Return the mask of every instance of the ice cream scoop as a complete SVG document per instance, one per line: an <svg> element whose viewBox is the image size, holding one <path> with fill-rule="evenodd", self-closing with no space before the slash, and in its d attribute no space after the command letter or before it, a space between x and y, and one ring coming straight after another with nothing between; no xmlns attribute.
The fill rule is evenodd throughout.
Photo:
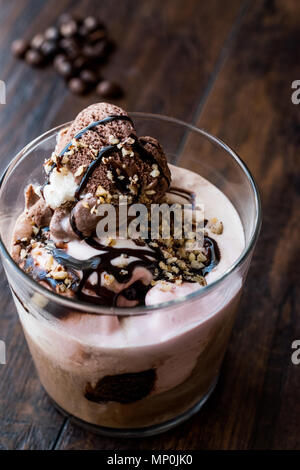
<svg viewBox="0 0 300 470"><path fill-rule="evenodd" d="M46 169L49 173L49 182L44 188L43 194L48 205L54 209L71 200L75 200L87 194L103 199L104 194L112 203L119 201L119 195L127 195L130 202L140 201L149 203L160 199L169 187L171 178L165 155L162 148L156 139L149 137L137 138L133 123L127 113L117 106L105 103L99 103L90 106L79 113L70 128L60 135L55 151L46 165Z"/></svg>

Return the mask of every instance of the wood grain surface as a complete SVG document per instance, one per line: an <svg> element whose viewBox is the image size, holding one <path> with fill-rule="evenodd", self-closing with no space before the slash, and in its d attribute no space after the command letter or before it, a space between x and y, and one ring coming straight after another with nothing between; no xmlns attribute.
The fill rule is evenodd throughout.
<svg viewBox="0 0 300 470"><path fill-rule="evenodd" d="M0 165L2 169L27 142L53 126L72 119L80 109L97 100L94 94L82 97L71 95L60 78L51 69L37 71L10 56L10 44L17 36L30 37L49 26L62 11L99 14L107 24L118 48L104 70L105 76L123 83L126 92L123 99L116 102L130 111L142 111L168 114L196 124L228 142L242 157L252 172L260 188L263 207L263 227L250 270L240 309L216 391L202 410L186 423L160 436L133 440L106 438L94 435L73 425L55 410L40 386L21 329L5 276L1 270L0 339L5 340L7 347L7 365L0 365L0 449L295 449L300 449L299 423L300 419L300 367L291 363L292 341L300 339L299 290L299 246L300 220L299 179L300 107L291 103L291 82L300 78L300 65L298 47L300 36L300 3L296 0L219 1L179 0L130 0L76 1L0 0L0 79L7 83L7 105L0 105Z"/></svg>

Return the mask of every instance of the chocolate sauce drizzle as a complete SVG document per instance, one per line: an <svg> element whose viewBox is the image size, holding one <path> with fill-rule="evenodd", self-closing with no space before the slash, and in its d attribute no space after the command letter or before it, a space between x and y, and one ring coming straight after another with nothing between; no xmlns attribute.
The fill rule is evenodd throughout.
<svg viewBox="0 0 300 470"><path fill-rule="evenodd" d="M116 144L104 147L99 151L95 160L91 162L87 168L81 181L76 191L75 196L76 200L78 200L80 194L84 189L88 183L96 168L99 167L104 156L108 156L114 152L121 153L121 149ZM140 157L144 161L153 164L157 164L161 174L165 177L169 186L169 180L166 176L160 164L154 156L143 147L134 134L127 136L134 139L133 149ZM79 139L88 131L95 131L95 127L119 120L129 121L134 126L132 119L128 116L118 115L112 115L114 116L109 116L101 120L93 122L78 132L74 137L75 141ZM50 169L46 183L41 188L41 193L43 194L44 187L49 183L50 173L60 164L53 162ZM63 156L68 150L72 144L71 140L59 154L59 159L61 160Z"/></svg>
<svg viewBox="0 0 300 470"><path fill-rule="evenodd" d="M195 193L192 191L178 187L172 186L167 190L168 195L169 194L174 195L182 198L188 202L190 205L191 203L193 210L195 207Z"/></svg>
<svg viewBox="0 0 300 470"><path fill-rule="evenodd" d="M136 267L143 267L153 272L161 255L152 250L148 250L140 248L117 248L100 244L93 237L88 237L84 239L89 245L103 252L86 260L79 260L72 257L63 250L59 249L51 249L49 250L58 263L62 265L69 270L82 271L82 278L75 288L77 298L98 303L109 306L116 305L119 294L114 293L101 284L101 274L105 272L113 275L117 282L125 284L132 278L133 272ZM138 281L139 285L131 286L120 293L130 300L138 300L143 303L146 293L149 288ZM137 258L129 263L126 267L122 268L113 265L111 261L121 255L131 256ZM96 272L98 277L96 285L91 285L88 280L92 273ZM84 288L93 291L97 297L82 292Z"/></svg>
<svg viewBox="0 0 300 470"><path fill-rule="evenodd" d="M81 138L87 131L92 130L99 125L106 125L106 124L117 120L121 120L128 121L133 125L133 121L132 120L129 116L118 115L115 115L111 116L107 116L107 117L103 119L98 121L94 121L84 128L79 131L73 138L77 140ZM59 156L62 157L67 151L72 144L72 141L66 145L66 147L60 152Z"/></svg>
<svg viewBox="0 0 300 470"><path fill-rule="evenodd" d="M72 257L63 250L56 248L48 248L54 258L72 274L73 280L71 287L78 299L107 306L115 306L120 295L130 300L137 300L139 304L144 304L145 296L150 287L145 285L139 280L126 289L117 294L107 288L101 284L101 274L105 272L113 275L117 282L125 284L132 278L133 272L136 267L143 267L153 273L155 269L158 269L159 261L164 261L164 257L159 247L155 248L149 245L151 240L144 241L150 250L142 247L140 240L133 240L138 248L119 248L103 245L95 240L95 234L86 237L76 226L73 209L70 214L70 224L76 235L90 246L103 253L85 260L79 260ZM103 158L115 152L122 152L116 145L110 145L100 149L95 160L93 160L87 168L75 192L75 199L78 203L81 194L84 190L97 167L101 164ZM204 246L207 252L208 264L198 272L204 276L216 266L221 258L217 243L209 237L204 237ZM32 259L29 255L24 268L37 280L46 282L54 289L63 282L47 276L47 272L35 267ZM133 123L129 116L115 115L93 122L76 134L73 139L79 139L88 131L93 131L97 125L103 125L116 120L124 120ZM147 151L134 135L129 135L134 139L133 150L138 153L143 161L157 164L162 176L164 173L159 163L151 153ZM193 192L177 187L171 187L167 193L182 197L194 207L195 203L195 196ZM113 265L112 261L121 254L130 257L137 258L131 261L124 269ZM91 285L89 278L96 271L98 278L96 284ZM69 142L59 155L61 159L73 143ZM48 184L51 171L58 165L53 163L46 184ZM83 289L92 291L94 295L87 294ZM82 272L81 280L77 274L78 270ZM169 180L165 177L169 186Z"/></svg>

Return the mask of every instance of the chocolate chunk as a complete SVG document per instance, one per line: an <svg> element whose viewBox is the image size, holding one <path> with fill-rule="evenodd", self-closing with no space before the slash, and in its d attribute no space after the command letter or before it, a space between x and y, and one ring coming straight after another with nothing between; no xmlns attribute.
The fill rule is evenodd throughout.
<svg viewBox="0 0 300 470"><path fill-rule="evenodd" d="M97 75L94 71L87 69L85 69L80 72L80 77L83 81L89 85L94 85L97 81Z"/></svg>
<svg viewBox="0 0 300 470"><path fill-rule="evenodd" d="M87 383L84 396L90 401L98 403L103 403L112 401L124 404L132 403L146 397L154 388L156 377L156 371L153 369L149 369L141 372L127 373L111 376L106 376L100 379L94 388L90 383Z"/></svg>
<svg viewBox="0 0 300 470"><path fill-rule="evenodd" d="M98 95L99 95L104 98L116 98L122 96L123 92L119 85L112 81L106 80L104 80L100 82L99 83L96 90Z"/></svg>
<svg viewBox="0 0 300 470"><path fill-rule="evenodd" d="M29 46L28 42L23 39L17 39L15 40L14 40L11 46L11 50L14 56L19 57L24 57L25 53L26 53L29 47Z"/></svg>
<svg viewBox="0 0 300 470"><path fill-rule="evenodd" d="M43 62L43 58L42 54L38 51L34 49L29 49L26 53L25 55L25 59L27 63L34 66L38 66L42 64Z"/></svg>
<svg viewBox="0 0 300 470"><path fill-rule="evenodd" d="M87 89L86 84L79 78L75 78L77 77L73 78L68 82L68 85L71 91L76 94L83 94Z"/></svg>
<svg viewBox="0 0 300 470"><path fill-rule="evenodd" d="M34 36L30 44L31 48L38 50L40 49L42 45L45 40L45 38L43 34L38 34Z"/></svg>

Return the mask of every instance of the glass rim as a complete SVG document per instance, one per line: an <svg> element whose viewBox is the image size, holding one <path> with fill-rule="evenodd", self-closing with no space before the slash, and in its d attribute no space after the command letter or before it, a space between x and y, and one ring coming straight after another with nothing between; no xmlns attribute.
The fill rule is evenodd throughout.
<svg viewBox="0 0 300 470"><path fill-rule="evenodd" d="M94 314L126 316L133 315L141 315L153 312L159 310L167 310L171 307L176 307L189 301L202 297L215 288L226 278L240 266L255 245L258 237L261 225L261 202L258 187L247 166L234 150L229 147L225 142L202 129L179 119L160 114L147 113L141 112L132 112L128 114L133 117L159 120L183 126L189 130L197 133L204 137L224 150L232 157L245 174L254 194L255 208L255 217L254 226L248 242L240 255L232 265L218 278L209 284L187 295L165 302L146 306L128 307L107 307L82 301L78 299L65 297L52 291L41 285L26 274L12 258L4 243L0 233L0 251L2 255L27 284L35 291L59 304L74 310L79 310ZM1 175L0 180L0 199L2 190L6 178L26 152L31 151L48 138L62 129L69 126L73 121L70 121L59 125L45 132L31 141L17 153L15 157L11 160Z"/></svg>

